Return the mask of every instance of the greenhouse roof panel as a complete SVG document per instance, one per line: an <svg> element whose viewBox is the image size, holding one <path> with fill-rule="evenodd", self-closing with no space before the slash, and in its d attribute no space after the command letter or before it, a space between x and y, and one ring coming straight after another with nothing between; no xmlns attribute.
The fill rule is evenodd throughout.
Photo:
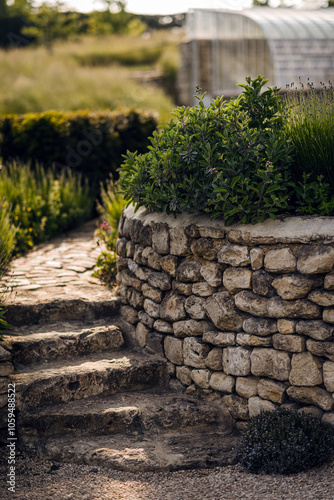
<svg viewBox="0 0 334 500"><path fill-rule="evenodd" d="M330 8L318 10L280 9L260 7L262 8L254 8L241 11L201 9L195 9L189 12L188 35L191 38L216 38L218 31L219 33L218 38L223 39L231 38L231 30L233 30L233 37L243 37L245 33L246 22L253 21L253 36L258 37L260 30L266 39L326 39L330 38L334 39L334 9ZM247 25L247 37L252 37L252 32ZM226 27L223 29L219 29L219 25ZM235 22L236 18L240 19L238 23Z"/></svg>

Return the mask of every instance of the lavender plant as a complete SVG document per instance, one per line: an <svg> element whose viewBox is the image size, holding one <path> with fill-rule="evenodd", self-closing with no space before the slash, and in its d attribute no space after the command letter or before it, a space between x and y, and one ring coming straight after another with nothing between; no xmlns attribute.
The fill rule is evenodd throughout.
<svg viewBox="0 0 334 500"><path fill-rule="evenodd" d="M239 449L238 458L242 465L252 473L261 474L287 474L299 472L321 464L330 458L333 452L334 438L334 431L321 425L319 420L307 414L300 413L283 408L281 408L273 412L262 412L250 419Z"/></svg>

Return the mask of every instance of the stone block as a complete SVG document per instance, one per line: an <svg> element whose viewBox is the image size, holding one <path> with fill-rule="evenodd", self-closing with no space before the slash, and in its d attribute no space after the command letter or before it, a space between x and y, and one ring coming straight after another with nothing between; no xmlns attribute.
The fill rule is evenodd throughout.
<svg viewBox="0 0 334 500"><path fill-rule="evenodd" d="M248 403L247 399L235 394L229 394L222 397L223 401L226 406L230 412L232 417L237 420L241 419L242 420L248 420L249 416Z"/></svg>
<svg viewBox="0 0 334 500"><path fill-rule="evenodd" d="M244 333L240 333L236 335L236 343L241 346L246 347L271 347L272 345L272 337L270 336L262 337L250 334Z"/></svg>
<svg viewBox="0 0 334 500"><path fill-rule="evenodd" d="M287 393L290 398L300 403L304 403L308 404L315 405L326 411L331 411L334 406L334 400L331 394L325 390L319 387L301 387L291 386L287 389Z"/></svg>
<svg viewBox="0 0 334 500"><path fill-rule="evenodd" d="M144 225L141 230L139 234L139 243L144 246L152 246L152 227L149 225Z"/></svg>
<svg viewBox="0 0 334 500"><path fill-rule="evenodd" d="M192 384L191 371L192 371L191 368L184 366L176 366L176 378L183 384L187 386L189 386Z"/></svg>
<svg viewBox="0 0 334 500"><path fill-rule="evenodd" d="M157 332L153 331L149 331L146 336L146 351L147 349L150 353L152 352L159 355L159 356L164 357L165 353L164 352L164 342L165 336Z"/></svg>
<svg viewBox="0 0 334 500"><path fill-rule="evenodd" d="M303 386L314 386L322 384L323 380L322 373L322 363L319 358L315 357L309 352L294 354L291 361L291 370L289 378L290 385Z"/></svg>
<svg viewBox="0 0 334 500"><path fill-rule="evenodd" d="M208 297L214 294L217 290L217 288L210 285L206 282L197 282L199 283L194 283L192 286L192 293L195 295L202 297Z"/></svg>
<svg viewBox="0 0 334 500"><path fill-rule="evenodd" d="M168 224L164 223L156 223L152 225L152 246L153 250L159 254L166 255L164 254L169 254L170 248L170 240L169 229Z"/></svg>
<svg viewBox="0 0 334 500"><path fill-rule="evenodd" d="M180 294L187 296L193 295L192 294L192 283L184 283L173 280L172 285L172 289L175 293Z"/></svg>
<svg viewBox="0 0 334 500"><path fill-rule="evenodd" d="M149 274L148 279L148 284L163 291L167 291L171 289L172 285L171 286L172 281L170 276L167 273L153 272Z"/></svg>
<svg viewBox="0 0 334 500"><path fill-rule="evenodd" d="M149 328L152 328L154 323L154 319L143 310L142 310L138 312L138 318L143 324Z"/></svg>
<svg viewBox="0 0 334 500"><path fill-rule="evenodd" d="M235 382L235 381L234 377L224 374L226 373L219 372L215 372L211 375L210 382L210 387L214 390L225 393L232 393L234 388Z"/></svg>
<svg viewBox="0 0 334 500"><path fill-rule="evenodd" d="M160 305L160 318L167 321L173 322L181 320L186 318L186 313L184 305L185 303L185 299L183 296L175 294L174 292L169 292L165 297Z"/></svg>
<svg viewBox="0 0 334 500"><path fill-rule="evenodd" d="M277 332L277 321L273 319L259 318L253 317L249 317L244 320L243 325L243 329L246 333L261 336L267 336Z"/></svg>
<svg viewBox="0 0 334 500"><path fill-rule="evenodd" d="M284 334L291 334L296 332L296 326L297 322L298 321L289 319L283 318L285 319L278 319L277 322L277 326L279 333ZM297 333L302 333L300 332L299 332Z"/></svg>
<svg viewBox="0 0 334 500"><path fill-rule="evenodd" d="M12 357L11 352L10 352L6 349L1 346L0 347L0 361L2 362L11 360Z"/></svg>
<svg viewBox="0 0 334 500"><path fill-rule="evenodd" d="M282 299L287 300L291 300L305 298L309 293L316 285L316 280L303 276L294 274L289 276L281 276L277 278L272 282L272 286L276 289L277 293ZM312 292L308 298L312 301L311 296Z"/></svg>
<svg viewBox="0 0 334 500"><path fill-rule="evenodd" d="M224 372L229 375L240 376L246 376L250 374L250 357L251 351L243 347L228 347L223 350L223 362Z"/></svg>
<svg viewBox="0 0 334 500"><path fill-rule="evenodd" d="M149 274L153 271L152 270L145 267L138 266L135 272L135 276L140 280L146 282L147 282Z"/></svg>
<svg viewBox="0 0 334 500"><path fill-rule="evenodd" d="M130 224L130 239L135 243L139 243L140 238L140 234L142 230L143 226L141 220L137 219L131 219Z"/></svg>
<svg viewBox="0 0 334 500"><path fill-rule="evenodd" d="M328 361L326 361L323 365L323 376L324 384L326 388L326 390L332 393L334 393L334 362Z"/></svg>
<svg viewBox="0 0 334 500"><path fill-rule="evenodd" d="M173 333L173 326L172 324L162 320L158 319L154 322L153 327L153 328L159 332L169 334Z"/></svg>
<svg viewBox="0 0 334 500"><path fill-rule="evenodd" d="M297 268L300 273L305 274L314 274L327 273L333 271L334 263L334 248L329 246L321 245L317 246L309 245L304 245L300 247L298 254Z"/></svg>
<svg viewBox="0 0 334 500"><path fill-rule="evenodd" d="M250 261L251 267L254 270L258 270L262 268L264 259L264 250L258 247L255 247L251 249L249 253L250 257Z"/></svg>
<svg viewBox="0 0 334 500"><path fill-rule="evenodd" d="M178 264L178 257L171 255L168 255L161 257L160 260L161 269L170 275L170 276L175 277L176 275L176 271Z"/></svg>
<svg viewBox="0 0 334 500"><path fill-rule="evenodd" d="M123 257L117 257L116 260L116 266L117 272L121 272L123 270L128 268L128 261L131 260ZM131 262L133 262L132 260Z"/></svg>
<svg viewBox="0 0 334 500"><path fill-rule="evenodd" d="M252 277L252 272L247 269L229 267L224 271L223 278L223 283L226 289L232 294L238 293L242 290L247 289L251 289Z"/></svg>
<svg viewBox="0 0 334 500"><path fill-rule="evenodd" d="M135 245L133 241L127 241L126 246L126 255L127 257L132 259L134 257L135 249Z"/></svg>
<svg viewBox="0 0 334 500"><path fill-rule="evenodd" d="M211 331L207 331L203 333L203 341L219 347L226 347L235 345L235 340L236 334L231 332Z"/></svg>
<svg viewBox="0 0 334 500"><path fill-rule="evenodd" d="M133 260L138 264L140 265L143 264L142 259L142 254L145 248L141 245L137 244L135 246L135 251L133 256Z"/></svg>
<svg viewBox="0 0 334 500"><path fill-rule="evenodd" d="M254 376L274 378L280 381L284 381L288 380L291 366L290 361L290 355L286 352L274 350L276 349L264 348L254 348L254 349L250 357L251 363L251 372Z"/></svg>
<svg viewBox="0 0 334 500"><path fill-rule="evenodd" d="M275 294L275 289L273 288L272 283L276 276L267 272L267 271L261 269L253 272L252 281L252 289L255 294L265 297L271 297Z"/></svg>
<svg viewBox="0 0 334 500"><path fill-rule="evenodd" d="M235 267L239 266L243 267L249 265L250 263L249 250L247 246L238 245L230 244L225 244L217 254L218 262L221 263L230 265Z"/></svg>
<svg viewBox="0 0 334 500"><path fill-rule="evenodd" d="M244 290L236 294L234 297L235 304L240 310L256 316L267 316L267 309L268 299L264 297L256 295L253 291Z"/></svg>
<svg viewBox="0 0 334 500"><path fill-rule="evenodd" d="M282 403L285 401L287 385L283 383L274 381L269 379L260 379L257 388L258 394L262 399L269 400L275 403Z"/></svg>
<svg viewBox="0 0 334 500"><path fill-rule="evenodd" d="M148 283L144 283L142 287L142 292L145 297L150 299L154 301L155 302L160 303L162 300L164 295L162 290L159 289L149 285Z"/></svg>
<svg viewBox="0 0 334 500"><path fill-rule="evenodd" d="M199 229L196 224L191 224L185 228L185 232L188 237L192 239L194 238L198 238L201 236L199 230Z"/></svg>
<svg viewBox="0 0 334 500"><path fill-rule="evenodd" d="M334 306L334 292L323 290L314 290L309 294L308 299L310 300L321 306L326 307Z"/></svg>
<svg viewBox="0 0 334 500"><path fill-rule="evenodd" d="M138 311L134 308L132 306L126 305L122 305L120 309L120 313L123 318L127 321L132 324L134 324L138 323Z"/></svg>
<svg viewBox="0 0 334 500"><path fill-rule="evenodd" d="M160 315L160 305L152 300L147 298L144 301L144 302L143 306L146 313L153 318L158 319Z"/></svg>
<svg viewBox="0 0 334 500"><path fill-rule="evenodd" d="M327 412L325 413L324 413L321 421L322 425L323 425L326 427L334 427L334 412L331 413Z"/></svg>
<svg viewBox="0 0 334 500"><path fill-rule="evenodd" d="M131 271L127 269L122 271L117 275L117 279L119 283L125 286L130 286L137 290L137 291L141 291L142 289L142 282L137 278L136 278L134 274L130 272Z"/></svg>
<svg viewBox="0 0 334 500"><path fill-rule="evenodd" d="M324 288L328 290L334 290L334 272L332 272L327 274L326 275L324 281Z"/></svg>
<svg viewBox="0 0 334 500"><path fill-rule="evenodd" d="M205 363L206 367L212 370L216 371L220 371L223 369L222 356L223 352L222 349L218 348L215 348L211 349L207 356L205 360Z"/></svg>
<svg viewBox="0 0 334 500"><path fill-rule="evenodd" d="M183 228L176 227L174 228L170 228L170 254L180 256L185 256L191 253L190 245L191 241L185 232Z"/></svg>
<svg viewBox="0 0 334 500"><path fill-rule="evenodd" d="M331 340L333 336L334 331L334 327L331 326L325 323L321 320L303 320L297 322L296 327L296 332L310 337L316 340Z"/></svg>
<svg viewBox="0 0 334 500"><path fill-rule="evenodd" d="M116 253L121 257L126 257L127 254L126 249L126 245L128 241L126 238L118 238L116 242Z"/></svg>
<svg viewBox="0 0 334 500"><path fill-rule="evenodd" d="M199 238L191 244L191 250L194 255L201 258L211 261L215 260L217 255L217 252L211 239L205 238Z"/></svg>
<svg viewBox="0 0 334 500"><path fill-rule="evenodd" d="M206 369L205 360L210 350L209 345L205 344L198 339L194 337L188 337L184 339L183 349L184 359L184 364L196 368L201 368ZM179 341L179 339L174 339Z"/></svg>
<svg viewBox="0 0 334 500"><path fill-rule="evenodd" d="M307 340L306 342L306 346L308 351L317 356L324 357L328 358L329 360L334 361L334 343L332 342L320 342L313 340Z"/></svg>
<svg viewBox="0 0 334 500"><path fill-rule="evenodd" d="M270 401L261 399L260 397L254 396L255 397L251 397L248 401L249 415L250 418L259 414L263 411L267 412L268 411L274 411L279 407Z"/></svg>
<svg viewBox="0 0 334 500"><path fill-rule="evenodd" d="M206 302L204 298L193 295L191 295L185 300L185 304L184 306L187 313L192 319L200 320L206 318Z"/></svg>
<svg viewBox="0 0 334 500"><path fill-rule="evenodd" d="M269 317L284 318L296 318L315 319L321 317L321 312L319 306L305 299L290 300L288 301L276 296L268 299L267 310L267 314Z"/></svg>
<svg viewBox="0 0 334 500"><path fill-rule="evenodd" d="M203 335L204 331L208 328L209 324L207 321L199 321L191 319L189 320L179 321L173 323L173 329L175 337L183 338L189 336L199 336Z"/></svg>
<svg viewBox="0 0 334 500"><path fill-rule="evenodd" d="M130 259L125 259L127 262L127 266L124 268L128 267L128 268L131 272L135 274L135 273L139 267L139 266L134 260Z"/></svg>
<svg viewBox="0 0 334 500"><path fill-rule="evenodd" d="M266 271L277 273L282 273L293 272L296 270L297 260L290 248L286 247L287 248L281 248L268 251L265 256L264 261L264 266Z"/></svg>
<svg viewBox="0 0 334 500"><path fill-rule="evenodd" d="M176 277L177 281L185 283L201 281L202 277L200 273L202 265L200 261L192 259L185 259L178 267L176 273Z"/></svg>
<svg viewBox="0 0 334 500"><path fill-rule="evenodd" d="M166 336L164 339L164 349L166 358L171 362L176 365L183 365L184 360L183 349L183 341L179 339L177 339L171 336Z"/></svg>
<svg viewBox="0 0 334 500"><path fill-rule="evenodd" d="M210 370L204 369L195 369L191 371L191 377L194 383L198 386L205 389L210 388L209 383L211 375L211 374Z"/></svg>
<svg viewBox="0 0 334 500"><path fill-rule="evenodd" d="M304 337L297 335L289 335L275 334L272 338L274 348L280 350L287 351L295 353L302 353L305 349L305 345L306 341Z"/></svg>
<svg viewBox="0 0 334 500"><path fill-rule="evenodd" d="M242 328L243 321L245 317L235 306L233 298L227 290L222 292L219 292L213 295L206 300L205 308L209 317L218 329L225 331L227 330L236 331L240 331ZM247 292L239 292L243 294Z"/></svg>
<svg viewBox="0 0 334 500"><path fill-rule="evenodd" d="M323 319L324 321L329 323L334 324L334 308L325 308L323 311Z"/></svg>
<svg viewBox="0 0 334 500"><path fill-rule="evenodd" d="M136 329L135 337L136 341L141 348L145 347L146 343L146 338L148 331L149 333L149 328L141 322L138 322Z"/></svg>
<svg viewBox="0 0 334 500"><path fill-rule="evenodd" d="M127 296L128 302L130 305L138 310L142 309L144 302L144 295L131 287L128 287L127 292Z"/></svg>
<svg viewBox="0 0 334 500"><path fill-rule="evenodd" d="M315 418L321 419L324 412L319 408L315 406L306 406L308 407L303 407L298 410L298 413L309 415Z"/></svg>
<svg viewBox="0 0 334 500"><path fill-rule="evenodd" d="M223 266L213 262L205 262L204 264L203 262L200 271L201 276L202 276L207 283L213 287L220 286L222 283L222 274Z"/></svg>
<svg viewBox="0 0 334 500"><path fill-rule="evenodd" d="M243 397L247 399L257 395L257 391L258 379L254 377L238 377L237 376L235 389L238 394Z"/></svg>

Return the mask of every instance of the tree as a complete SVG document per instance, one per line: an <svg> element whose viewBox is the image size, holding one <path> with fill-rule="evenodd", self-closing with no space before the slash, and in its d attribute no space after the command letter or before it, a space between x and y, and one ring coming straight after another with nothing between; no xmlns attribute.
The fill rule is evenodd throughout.
<svg viewBox="0 0 334 500"><path fill-rule="evenodd" d="M37 43L44 45L51 53L54 41L58 39L68 39L74 34L78 33L76 22L79 15L74 12L62 12L61 9L63 5L59 0L55 4L49 4L45 2L34 8L30 16L30 21L31 25L24 28L23 33L34 37Z"/></svg>

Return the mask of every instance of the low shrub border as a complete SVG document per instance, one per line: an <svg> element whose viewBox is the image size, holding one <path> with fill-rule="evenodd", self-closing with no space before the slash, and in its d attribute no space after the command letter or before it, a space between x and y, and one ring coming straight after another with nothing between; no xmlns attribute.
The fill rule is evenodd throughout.
<svg viewBox="0 0 334 500"><path fill-rule="evenodd" d="M111 173L116 180L118 176L117 168L120 166L122 155L127 149L136 150L142 153L146 151L148 143L148 138L156 128L157 124L155 116L149 113L130 109L121 111L107 111L91 112L87 111L69 112L52 111L41 113L31 113L24 115L8 115L0 118L0 154L5 165L17 160L32 166L38 164L47 167L53 165L59 170L71 168L87 179L92 192L97 193L101 182L105 181Z"/></svg>

